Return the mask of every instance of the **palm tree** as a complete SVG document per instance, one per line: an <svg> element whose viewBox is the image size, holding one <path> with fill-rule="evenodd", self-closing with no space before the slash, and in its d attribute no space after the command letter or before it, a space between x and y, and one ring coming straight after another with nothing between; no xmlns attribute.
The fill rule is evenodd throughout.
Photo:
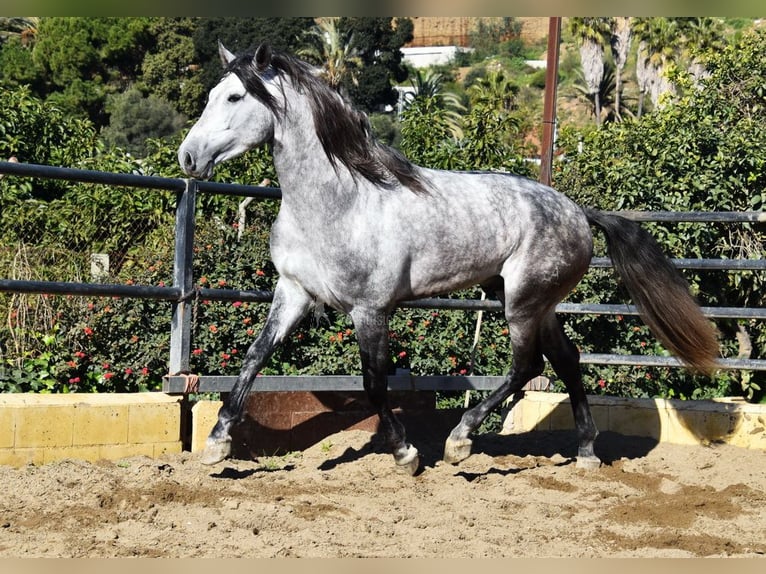
<svg viewBox="0 0 766 574"><path fill-rule="evenodd" d="M666 70L677 60L678 30L677 22L673 19L658 17L637 18L633 28L635 35L639 42L637 55L636 72L639 89L638 117L642 114L645 95L649 94L653 104L658 106L661 95L674 92L674 85L667 79Z"/></svg>
<svg viewBox="0 0 766 574"><path fill-rule="evenodd" d="M611 18L599 17L570 18L570 30L578 42L584 78L589 92L594 98L596 113L596 123L600 126L601 118L601 105L598 92L604 73L604 45L611 36Z"/></svg>
<svg viewBox="0 0 766 574"><path fill-rule="evenodd" d="M354 44L354 35L343 33L338 26L339 17L319 19L316 25L307 32L308 45L296 51L300 55L322 67L321 74L332 88L343 93L343 83L349 78L356 86L355 70L362 66L362 60L359 53Z"/></svg>
<svg viewBox="0 0 766 574"><path fill-rule="evenodd" d="M676 18L683 37L682 44L682 54L687 63L688 71L697 83L708 75L703 62L703 53L723 48L723 40L724 36L721 21L717 19L708 17L689 17L687 18Z"/></svg>
<svg viewBox="0 0 766 574"><path fill-rule="evenodd" d="M617 77L616 66L609 61L605 61L604 72L598 91L598 98L601 103L601 107L602 121L607 122L620 121L625 117L631 117L635 114L627 107L624 98L618 98L617 85ZM578 94L579 98L589 103L591 107L591 113L595 114L595 96L590 91L585 81L582 71L578 70L578 76L574 84L574 87Z"/></svg>
<svg viewBox="0 0 766 574"><path fill-rule="evenodd" d="M485 105L508 112L515 108L515 102L518 91L518 87L514 85L508 77L500 70L490 71L486 76L477 79L468 89L472 103Z"/></svg>
<svg viewBox="0 0 766 574"><path fill-rule="evenodd" d="M415 69L410 81L413 91L404 94L404 108L417 103L429 102L426 107L439 109L439 115L455 139L459 139L463 137L462 127L462 115L466 108L455 93L445 90L446 77L441 73L428 68L425 72Z"/></svg>
<svg viewBox="0 0 766 574"><path fill-rule="evenodd" d="M614 63L616 68L615 75L615 104L614 109L618 120L621 118L622 78L622 73L625 66L630 48L632 38L631 29L631 17L614 17L613 22L611 41L611 45Z"/></svg>

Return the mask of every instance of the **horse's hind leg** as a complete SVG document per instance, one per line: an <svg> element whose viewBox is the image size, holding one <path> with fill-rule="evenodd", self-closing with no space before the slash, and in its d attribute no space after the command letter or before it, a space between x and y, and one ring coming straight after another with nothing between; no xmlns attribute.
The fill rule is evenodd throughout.
<svg viewBox="0 0 766 574"><path fill-rule="evenodd" d="M579 360L579 353L576 347L566 335L554 313L550 313L544 321L541 327L541 344L543 352L550 362L554 370L564 383L568 392L573 413L578 437L578 446L577 467L591 469L599 468L601 462L594 452L594 442L598 433L589 408L585 391L583 384Z"/></svg>
<svg viewBox="0 0 766 574"><path fill-rule="evenodd" d="M544 365L540 349L536 318L531 318L524 321L515 320L509 321L513 358L510 370L502 384L480 403L464 413L459 424L451 432L445 443L444 458L445 462L455 464L470 456L472 442L469 436L493 410L512 394L522 388L528 381L542 373Z"/></svg>
<svg viewBox="0 0 766 574"><path fill-rule="evenodd" d="M363 383L370 401L379 415L381 432L393 454L396 464L410 474L415 474L419 466L419 458L417 449L407 442L404 426L395 416L388 403L387 392L387 380L389 361L388 326L388 315L384 312L355 309L351 314L355 327L360 349L363 374Z"/></svg>

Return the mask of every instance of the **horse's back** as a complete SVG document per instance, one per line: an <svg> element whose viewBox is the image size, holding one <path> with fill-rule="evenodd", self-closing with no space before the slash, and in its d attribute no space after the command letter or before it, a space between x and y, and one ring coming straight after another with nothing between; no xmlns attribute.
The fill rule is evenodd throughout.
<svg viewBox="0 0 766 574"><path fill-rule="evenodd" d="M409 275L415 279L414 286L418 295L419 277L423 278L423 284L449 289L477 283L493 276L508 274L510 269L522 268L531 280L537 272L545 277L557 273L568 284L579 279L591 256L592 237L589 225L580 207L556 190L526 178L495 172L454 172L427 170L426 174L430 183L429 194L410 197L408 208L401 209L400 243L408 248L411 261Z"/></svg>

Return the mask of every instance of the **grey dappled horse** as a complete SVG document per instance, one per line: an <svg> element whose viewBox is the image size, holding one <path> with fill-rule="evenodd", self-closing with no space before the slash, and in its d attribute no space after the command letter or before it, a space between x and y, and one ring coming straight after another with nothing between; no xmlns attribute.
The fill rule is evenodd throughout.
<svg viewBox="0 0 766 574"><path fill-rule="evenodd" d="M271 255L279 276L266 324L247 352L241 371L209 437L201 460L208 465L220 462L231 453L231 427L241 420L245 399L267 358L316 304L326 304L351 316L358 336L365 389L380 418L380 428L398 465L415 474L419 464L418 450L406 441L405 430L387 404L388 318L399 302L439 294L479 284L503 301L513 353L511 368L502 385L465 414L446 440L444 459L455 464L471 454L471 434L494 408L544 369L544 355L565 384L571 400L579 444L577 464L590 469L599 465L593 446L597 433L582 384L578 351L564 333L553 310L584 276L592 256L591 223L605 231L613 263L652 332L690 367L707 373L714 369L718 348L714 329L690 295L687 285L653 239L634 222L578 206L560 193L535 181L504 173L443 171L417 167L396 151L373 140L366 116L352 108L305 63L262 44L255 52L235 56L219 44L225 74L211 91L204 111L179 148L178 159L187 176L209 178L215 166L261 144L270 143L283 197L270 237Z"/></svg>

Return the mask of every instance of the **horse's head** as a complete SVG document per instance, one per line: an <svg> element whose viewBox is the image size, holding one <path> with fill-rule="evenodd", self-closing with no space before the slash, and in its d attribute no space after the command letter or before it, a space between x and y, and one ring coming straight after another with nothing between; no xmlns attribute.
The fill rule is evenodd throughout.
<svg viewBox="0 0 766 574"><path fill-rule="evenodd" d="M219 43L219 53L226 72L218 84L210 91L207 103L200 117L190 130L178 150L178 159L182 169L188 176L206 179L211 176L215 165L235 157L258 145L271 140L273 136L274 122L273 110L267 104L271 98L268 92L268 83L275 76L269 72L272 54L269 46L261 45L254 55L235 56ZM256 97L252 84L257 84L256 90L261 97ZM256 83L248 79L259 79Z"/></svg>

